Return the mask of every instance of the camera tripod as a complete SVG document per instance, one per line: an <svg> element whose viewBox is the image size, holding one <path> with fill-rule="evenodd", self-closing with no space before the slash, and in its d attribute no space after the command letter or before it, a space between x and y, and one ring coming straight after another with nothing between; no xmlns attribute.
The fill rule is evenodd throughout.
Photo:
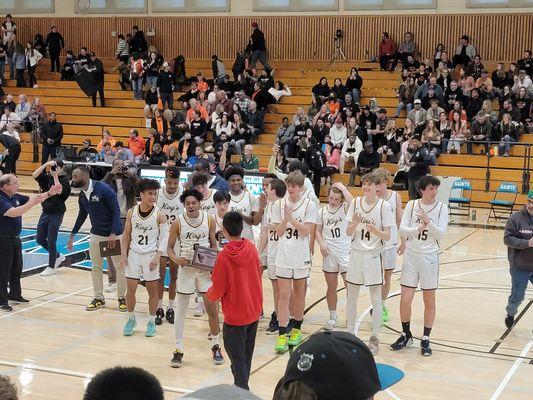
<svg viewBox="0 0 533 400"><path fill-rule="evenodd" d="M335 48L332 56L330 62L330 64L332 64L336 61L340 61L341 60L346 61L347 60L345 55L341 47L341 38L335 38L334 40L335 44Z"/></svg>

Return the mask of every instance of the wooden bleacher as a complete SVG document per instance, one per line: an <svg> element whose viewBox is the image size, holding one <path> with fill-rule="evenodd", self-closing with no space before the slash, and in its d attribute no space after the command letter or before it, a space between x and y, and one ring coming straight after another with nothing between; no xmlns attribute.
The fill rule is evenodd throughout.
<svg viewBox="0 0 533 400"><path fill-rule="evenodd" d="M144 101L133 99L132 91L122 91L112 71L116 61L112 59L102 59L106 73L106 107L92 107L91 99L86 97L75 82L60 82L60 74L47 73L49 60L44 59L39 66L37 73L39 88L16 88L14 81L6 81L5 92L13 95L26 94L30 101L36 96L40 97L48 112L55 111L58 115L58 119L63 125L65 134L63 144L80 145L84 138L90 138L94 145L100 140L102 128L108 129L114 137L126 140L130 129L136 128L145 133L145 120L143 112ZM399 73L379 71L378 65L364 62L338 63L333 65L323 62L291 62L280 60L274 62L276 80L281 80L292 89L293 96L282 98L280 103L272 106L269 113L265 117L265 130L254 147L254 151L259 158L261 167L266 167L270 157L276 131L283 117L292 117L299 106L308 107L311 100L311 89L323 75L332 84L335 77L345 80L351 67L355 65L360 68L360 75L364 78L362 104L367 104L370 99L375 97L379 106L387 109L389 115L394 115L397 103L396 90L399 83ZM487 207L498 185L503 181L512 182L521 187L524 146L513 146L510 158L494 157L490 160L491 179L489 192L485 192L486 157L479 155L440 155L439 166L431 168L432 174L442 176L461 176L471 180L473 187L472 202L475 207ZM20 174L30 174L39 164L33 162L32 147L29 133L22 133L22 151L18 167ZM194 75L201 70L207 77L211 76L210 60L186 60L188 75ZM332 180L347 183L349 174L336 174ZM521 142L533 143L533 135L523 135ZM394 174L396 168L395 164L382 164ZM523 205L526 196L521 195L516 202ZM403 193L402 200L407 201L407 193ZM175 93L173 98L177 100L181 93ZM354 188L354 193L358 193L360 189ZM232 65L229 59L225 65ZM493 64L487 62L489 69Z"/></svg>

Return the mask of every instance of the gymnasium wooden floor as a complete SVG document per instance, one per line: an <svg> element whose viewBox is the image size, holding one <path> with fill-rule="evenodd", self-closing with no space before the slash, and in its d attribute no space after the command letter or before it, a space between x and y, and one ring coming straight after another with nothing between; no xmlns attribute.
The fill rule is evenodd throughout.
<svg viewBox="0 0 533 400"><path fill-rule="evenodd" d="M379 362L391 364L405 371L405 378L391 390L379 394L376 399L531 399L533 392L532 338L533 318L533 291L530 285L520 312L521 317L511 331L507 331L503 323L506 301L510 291L510 281L505 247L502 242L503 231L464 227L451 227L441 253L440 289L437 296L437 319L432 335L434 355L427 359L419 355L418 340L413 347L398 353L391 352L388 347L397 337L400 326L398 309L399 271L394 275L391 296L387 303L392 319L382 330ZM135 365L146 369L157 376L165 388L167 399L179 398L188 391L214 384L232 382L229 365L213 366L210 361L210 343L207 339L208 327L206 317L194 318L191 309L186 321L185 359L181 369L172 369L168 366L174 346L173 325L165 324L159 327L157 338L144 338L144 331L147 308L145 293L141 287L137 309L139 325L134 337L122 337L122 329L127 317L117 311L115 295L108 295L107 308L89 314L84 308L93 296L89 271L62 267L55 277L28 276L22 280L23 295L33 301L25 306L16 305L15 312L0 315L0 334L2 341L0 356L0 374L10 375L18 385L21 398L31 400L58 399L80 399L90 376L104 368L119 365ZM253 391L264 399L270 399L275 386L284 371L289 355L275 355L273 351L275 337L265 335L266 319L260 323L250 385ZM307 301L308 307L303 328L306 335L320 330L328 314L325 299L325 283L321 272L320 257L316 254ZM368 341L370 326L368 292L363 290L359 305L360 337ZM412 328L415 335L421 335L423 314L421 296L417 294L413 309ZM68 230L73 224L77 211L76 199L71 197L63 228ZM270 282L264 280L265 314L270 314L272 307ZM24 227L34 227L41 210L37 207L24 217ZM344 325L345 292L341 290L339 312Z"/></svg>

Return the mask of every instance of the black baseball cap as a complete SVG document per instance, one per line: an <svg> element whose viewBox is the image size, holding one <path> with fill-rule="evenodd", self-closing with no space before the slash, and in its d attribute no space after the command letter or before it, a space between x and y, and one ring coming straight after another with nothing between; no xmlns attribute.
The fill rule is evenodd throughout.
<svg viewBox="0 0 533 400"><path fill-rule="evenodd" d="M401 370L391 366L382 364L376 364L374 358L369 349L362 341L351 333L338 331L326 331L312 335L296 349L290 358L283 380L283 385L293 381L301 381L310 387L317 393L319 400L337 400L341 399L360 400L367 400L377 393L390 387L403 378L404 374Z"/></svg>

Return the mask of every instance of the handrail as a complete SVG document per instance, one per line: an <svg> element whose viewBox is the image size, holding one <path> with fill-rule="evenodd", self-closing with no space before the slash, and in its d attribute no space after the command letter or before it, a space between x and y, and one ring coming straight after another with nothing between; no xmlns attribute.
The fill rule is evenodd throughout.
<svg viewBox="0 0 533 400"><path fill-rule="evenodd" d="M531 144L528 143L525 148L524 157L524 165L522 177L522 194L526 194L529 192L530 186L530 175L531 153Z"/></svg>

